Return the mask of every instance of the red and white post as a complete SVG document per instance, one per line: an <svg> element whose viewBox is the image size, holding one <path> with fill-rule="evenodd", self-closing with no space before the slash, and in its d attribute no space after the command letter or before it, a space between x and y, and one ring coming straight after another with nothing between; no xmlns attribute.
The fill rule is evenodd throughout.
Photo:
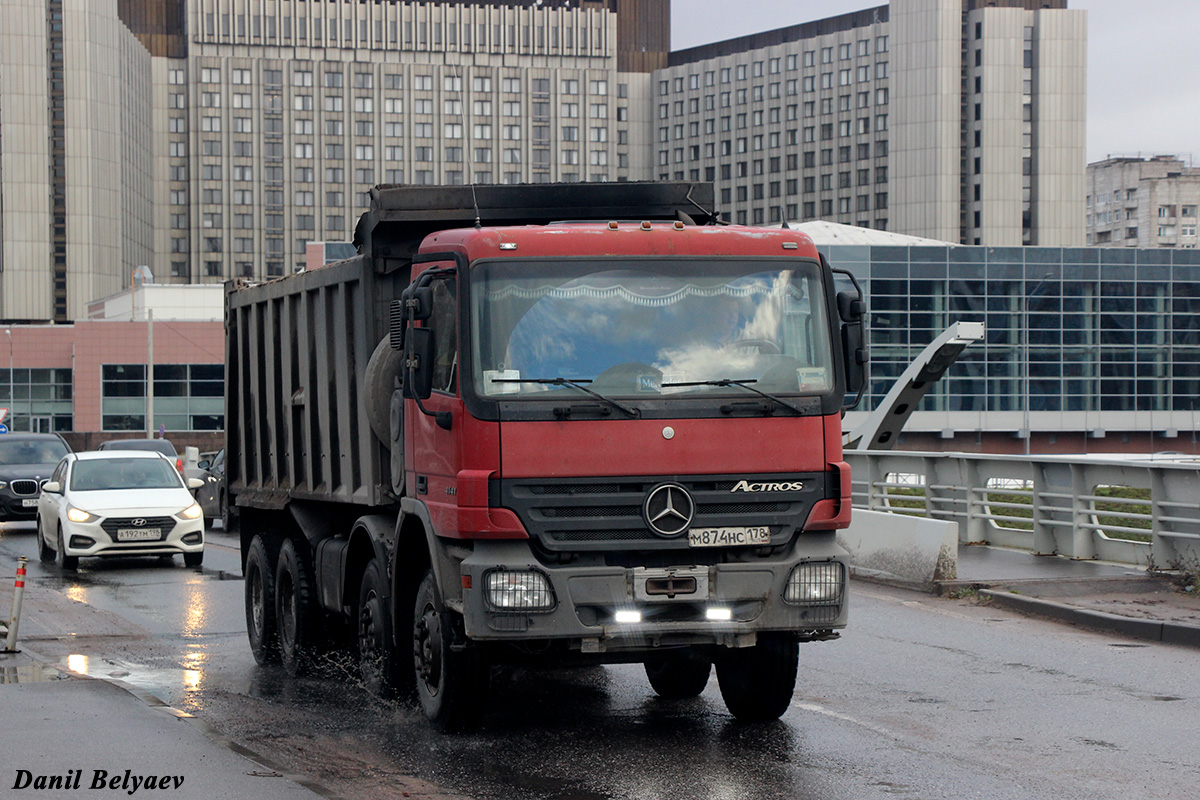
<svg viewBox="0 0 1200 800"><path fill-rule="evenodd" d="M16 644L25 582L27 558L20 556L16 575L12 611L10 617L4 653L16 653Z"/></svg>

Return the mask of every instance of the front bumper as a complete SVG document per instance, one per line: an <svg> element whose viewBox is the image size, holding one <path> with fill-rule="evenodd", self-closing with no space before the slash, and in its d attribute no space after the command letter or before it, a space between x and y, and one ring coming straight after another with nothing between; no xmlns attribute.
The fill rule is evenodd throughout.
<svg viewBox="0 0 1200 800"><path fill-rule="evenodd" d="M759 632L788 632L811 639L832 638L832 631L847 626L848 608L846 555L829 534L800 535L786 554L776 558L701 566L688 564L688 551L681 551L679 567L649 569L612 566L545 565L534 558L527 542L517 541L476 542L474 552L461 563L462 608L466 637L476 641L568 640L568 647L586 653L612 653L644 651L660 647L715 645L737 647L753 645ZM487 574L496 570L535 571L544 575L552 594L552 607L543 610L521 611L498 608L488 601ZM832 564L826 571L837 577L836 597L815 602L786 602L784 595L793 569L803 563ZM636 615L637 622L618 622ZM457 582L461 576L444 576Z"/></svg>
<svg viewBox="0 0 1200 800"><path fill-rule="evenodd" d="M158 526L162 537L151 541L120 541L115 531L123 523L113 518L105 518L85 523L77 523L66 520L61 520L65 556L84 557L152 556L202 552L204 545L204 517L193 520L183 520L173 517L162 517L174 524L168 529L165 523Z"/></svg>
<svg viewBox="0 0 1200 800"><path fill-rule="evenodd" d="M37 518L37 495L15 495L8 491L2 491L0 495L0 521L31 521ZM34 501L29 507L24 504L28 500Z"/></svg>

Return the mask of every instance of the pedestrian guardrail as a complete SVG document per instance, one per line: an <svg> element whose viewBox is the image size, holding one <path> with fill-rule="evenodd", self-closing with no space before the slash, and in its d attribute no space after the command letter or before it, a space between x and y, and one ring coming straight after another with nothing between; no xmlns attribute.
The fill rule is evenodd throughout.
<svg viewBox="0 0 1200 800"><path fill-rule="evenodd" d="M1157 569L1195 569L1200 563L1200 459L1183 457L1077 456L1020 456L902 451L847 451L844 458L851 464L853 503L858 508L959 522L959 544L989 544L1081 559L1095 559Z"/></svg>

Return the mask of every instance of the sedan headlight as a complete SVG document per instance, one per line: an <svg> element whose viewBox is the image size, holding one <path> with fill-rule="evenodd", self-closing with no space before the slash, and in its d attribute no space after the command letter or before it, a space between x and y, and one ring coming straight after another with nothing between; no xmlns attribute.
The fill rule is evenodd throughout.
<svg viewBox="0 0 1200 800"><path fill-rule="evenodd" d="M836 604L842 596L844 576L842 565L838 562L818 562L816 563L801 563L792 570L784 594L784 600L789 603L806 604Z"/></svg>
<svg viewBox="0 0 1200 800"><path fill-rule="evenodd" d="M99 519L100 517L73 506L69 506L66 515L69 521L77 523L85 523L92 522Z"/></svg>
<svg viewBox="0 0 1200 800"><path fill-rule="evenodd" d="M485 588L487 601L494 610L505 611L543 611L552 609L556 603L553 592L545 575L537 571L495 570L485 574Z"/></svg>
<svg viewBox="0 0 1200 800"><path fill-rule="evenodd" d="M178 518L186 520L193 520L202 516L203 512L201 506L197 503L193 503L193 504L176 515Z"/></svg>
<svg viewBox="0 0 1200 800"><path fill-rule="evenodd" d="M2 491L7 488L8 484L6 481L0 481L0 491Z"/></svg>

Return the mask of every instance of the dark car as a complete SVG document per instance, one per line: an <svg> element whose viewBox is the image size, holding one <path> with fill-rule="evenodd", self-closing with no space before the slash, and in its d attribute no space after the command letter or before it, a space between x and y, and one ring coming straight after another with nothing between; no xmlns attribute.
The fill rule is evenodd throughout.
<svg viewBox="0 0 1200 800"><path fill-rule="evenodd" d="M225 480L225 452L223 448L214 454L205 454L197 465L203 472L202 479L205 483L196 493L196 497L204 511L206 522L210 523L219 518L226 524L227 502Z"/></svg>
<svg viewBox="0 0 1200 800"><path fill-rule="evenodd" d="M0 521L35 520L37 513L38 499L41 488L58 464L72 450L59 434L39 433L0 433Z"/></svg>
<svg viewBox="0 0 1200 800"><path fill-rule="evenodd" d="M133 439L116 439L103 442L98 446L96 450L148 450L161 453L174 463L178 471L183 472L183 462L172 443L165 439L143 438Z"/></svg>

